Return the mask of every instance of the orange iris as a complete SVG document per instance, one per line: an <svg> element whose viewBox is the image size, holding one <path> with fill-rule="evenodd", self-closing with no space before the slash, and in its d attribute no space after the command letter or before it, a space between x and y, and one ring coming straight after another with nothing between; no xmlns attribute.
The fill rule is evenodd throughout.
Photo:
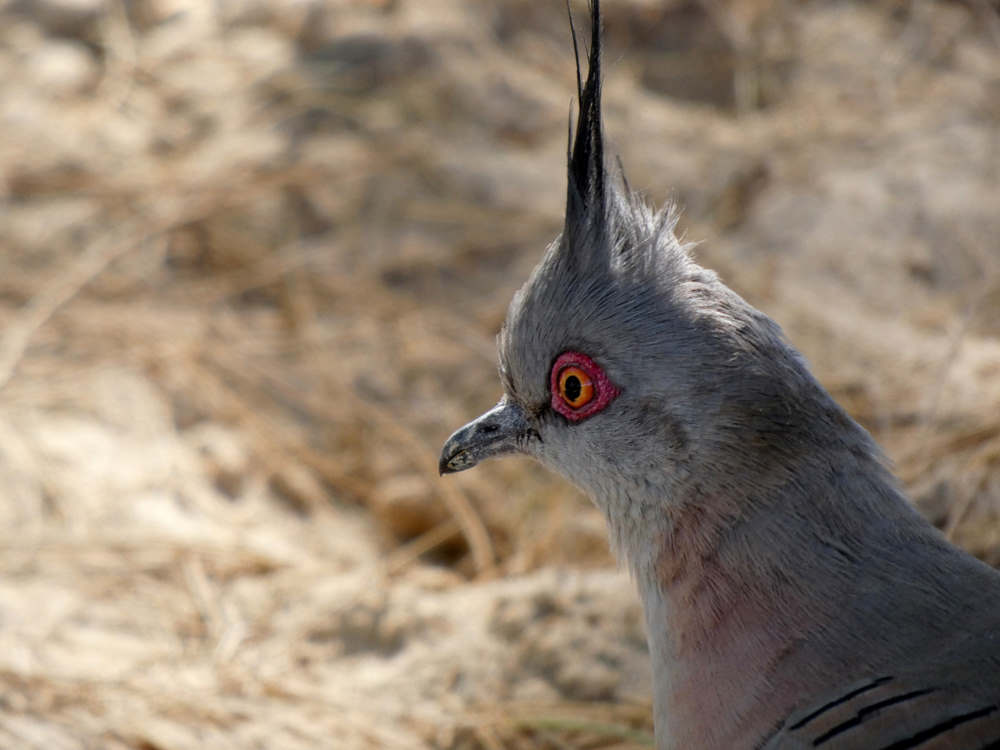
<svg viewBox="0 0 1000 750"><path fill-rule="evenodd" d="M558 379L559 394L563 401L573 409L579 409L593 400L594 396L594 388L591 377L581 368L574 366L569 366L560 371Z"/></svg>

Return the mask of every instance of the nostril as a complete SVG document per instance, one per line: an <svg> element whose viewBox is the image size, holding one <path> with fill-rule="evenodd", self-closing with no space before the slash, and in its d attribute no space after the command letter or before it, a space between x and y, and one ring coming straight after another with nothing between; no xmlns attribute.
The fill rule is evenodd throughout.
<svg viewBox="0 0 1000 750"><path fill-rule="evenodd" d="M483 434L491 434L496 432L499 430L499 426L494 423L486 423L481 426L481 430Z"/></svg>

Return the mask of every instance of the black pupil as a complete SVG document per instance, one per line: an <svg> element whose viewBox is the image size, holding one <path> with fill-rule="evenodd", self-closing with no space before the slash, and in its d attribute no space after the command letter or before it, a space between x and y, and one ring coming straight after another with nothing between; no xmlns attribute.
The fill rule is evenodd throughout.
<svg viewBox="0 0 1000 750"><path fill-rule="evenodd" d="M580 379L576 375L571 375L566 378L564 385L565 396L568 401L575 401L581 396L582 386Z"/></svg>

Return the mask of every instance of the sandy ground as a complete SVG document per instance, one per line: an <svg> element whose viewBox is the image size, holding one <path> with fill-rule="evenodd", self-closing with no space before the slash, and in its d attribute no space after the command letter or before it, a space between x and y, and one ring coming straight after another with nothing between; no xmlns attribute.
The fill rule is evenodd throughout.
<svg viewBox="0 0 1000 750"><path fill-rule="evenodd" d="M180 750L190 748L638 748L650 743L649 680L639 603L609 555L601 517L576 491L527 461L510 460L442 481L435 472L442 439L498 397L493 339L510 298L561 224L566 120L574 84L571 47L561 2L428 0L269 0L205 3L188 0L0 0L0 525L0 748ZM920 509L959 543L996 565L1000 560L1000 18L991 2L609 2L607 6L607 133L633 184L656 203L676 199L700 259L782 324L830 390L885 446Z"/></svg>

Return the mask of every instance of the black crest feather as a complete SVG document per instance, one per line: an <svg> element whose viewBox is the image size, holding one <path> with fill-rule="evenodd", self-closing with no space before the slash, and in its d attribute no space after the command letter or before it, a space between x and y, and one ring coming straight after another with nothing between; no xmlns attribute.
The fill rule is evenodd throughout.
<svg viewBox="0 0 1000 750"><path fill-rule="evenodd" d="M586 82L582 84L582 79L578 41L568 0L567 5L576 63L579 110L572 150L569 155L566 218L566 229L570 230L586 221L587 217L603 216L606 198L601 109L601 75L600 66L601 50L600 5L599 0L592 0L590 4L592 30Z"/></svg>

